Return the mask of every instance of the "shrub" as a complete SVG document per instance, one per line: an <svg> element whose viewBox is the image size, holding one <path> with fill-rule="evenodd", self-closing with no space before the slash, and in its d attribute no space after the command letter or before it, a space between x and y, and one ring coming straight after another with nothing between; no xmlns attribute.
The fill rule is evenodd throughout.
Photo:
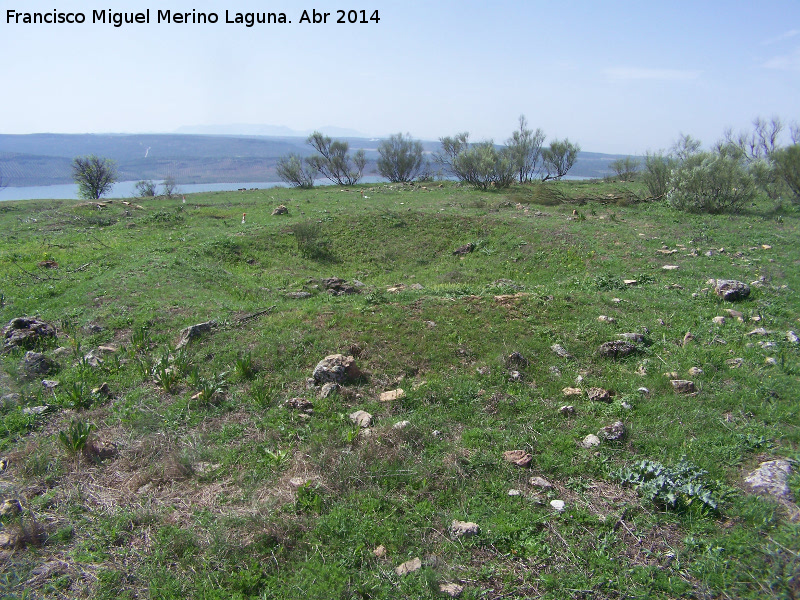
<svg viewBox="0 0 800 600"><path fill-rule="evenodd" d="M276 172L279 178L284 182L293 186L305 189L309 189L313 187L314 181L314 175L313 170L308 170L307 165L299 155L295 154L290 154L280 158L276 166Z"/></svg>
<svg viewBox="0 0 800 600"><path fill-rule="evenodd" d="M392 135L388 140L381 141L378 147L379 158L377 163L379 174L393 182L410 182L428 172L427 163L423 157L423 143L411 139L410 135L404 136L401 132L396 135Z"/></svg>
<svg viewBox="0 0 800 600"><path fill-rule="evenodd" d="M137 197L155 197L157 188L155 183L151 180L143 180L136 183L135 190Z"/></svg>
<svg viewBox="0 0 800 600"><path fill-rule="evenodd" d="M307 221L294 224L291 228L299 252L302 257L314 259L325 258L330 256L329 245L328 241L323 237L318 223L311 221Z"/></svg>
<svg viewBox="0 0 800 600"><path fill-rule="evenodd" d="M661 153L648 153L645 156L644 169L641 176L642 181L646 186L651 197L657 199L662 198L668 193L670 179L672 171L676 164L675 159L666 156Z"/></svg>
<svg viewBox="0 0 800 600"><path fill-rule="evenodd" d="M617 176L622 181L632 181L640 165L638 160L629 156L624 158L613 161L608 166L613 170Z"/></svg>
<svg viewBox="0 0 800 600"><path fill-rule="evenodd" d="M776 172L789 188L794 196L795 201L800 201L800 144L796 143L792 145L773 152L771 156Z"/></svg>
<svg viewBox="0 0 800 600"><path fill-rule="evenodd" d="M715 152L701 152L689 155L672 173L667 198L674 208L691 212L702 212L714 214L729 212L736 212L755 196L755 185L752 175L745 169L740 158L722 150Z"/></svg>

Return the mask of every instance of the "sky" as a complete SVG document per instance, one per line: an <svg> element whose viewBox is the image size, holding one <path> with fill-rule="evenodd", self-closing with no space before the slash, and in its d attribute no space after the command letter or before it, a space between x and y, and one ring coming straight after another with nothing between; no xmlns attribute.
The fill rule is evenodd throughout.
<svg viewBox="0 0 800 600"><path fill-rule="evenodd" d="M300 131L332 126L352 129L372 138L402 132L427 141L468 130L471 139L504 142L518 125L520 114L551 139L567 137L586 151L635 154L667 148L683 133L712 145L728 127L737 132L749 128L753 118L778 116L788 123L800 120L800 4L799 0L725 1L582 1L364 0L360 3L245 0L207 0L160 2L145 0L0 0L0 133L170 133L183 126L245 124L281 125ZM84 24L39 24L9 23L9 12L54 12L86 14ZM157 23L158 9L179 12L217 13L218 23ZM134 13L150 10L150 24L92 23L93 11ZM253 25L226 23L226 10L232 21L237 13L283 12L291 23ZM367 20L377 11L379 22L336 24L338 8L365 10ZM330 13L326 23L299 23L304 10Z"/></svg>

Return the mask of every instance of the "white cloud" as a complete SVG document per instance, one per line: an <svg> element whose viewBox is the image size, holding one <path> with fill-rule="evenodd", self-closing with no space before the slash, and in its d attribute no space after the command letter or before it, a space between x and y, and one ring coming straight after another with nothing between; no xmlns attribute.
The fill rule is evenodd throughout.
<svg viewBox="0 0 800 600"><path fill-rule="evenodd" d="M797 47L793 53L785 55L776 56L766 61L762 66L768 69L788 71L800 72L800 47Z"/></svg>
<svg viewBox="0 0 800 600"><path fill-rule="evenodd" d="M632 67L612 67L604 70L605 74L612 79L619 80L642 80L665 81L684 81L698 79L702 72L698 70L665 69Z"/></svg>

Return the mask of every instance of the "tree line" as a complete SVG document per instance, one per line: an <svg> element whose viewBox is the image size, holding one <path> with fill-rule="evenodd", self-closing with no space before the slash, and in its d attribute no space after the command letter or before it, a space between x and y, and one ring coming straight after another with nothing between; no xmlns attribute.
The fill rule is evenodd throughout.
<svg viewBox="0 0 800 600"><path fill-rule="evenodd" d="M716 213L737 211L761 191L772 199L790 198L800 204L800 126L794 124L789 129L790 144L782 146L779 138L786 127L780 118L755 119L750 130L735 134L730 129L709 149L703 151L701 141L682 134L669 151L649 152L640 160L630 156L614 161L609 165L620 180L627 181L640 178L652 199L668 201L673 207L686 211ZM544 182L563 178L575 164L581 146L566 139L554 139L548 146L544 145L546 136L540 128L532 130L523 114L517 128L501 147L490 140L472 143L468 131L440 138L440 148L428 158L421 142L399 132L379 142L377 167L380 175L392 182L431 181L436 166L439 174L451 177L479 189L501 188L538 181ZM306 158L292 153L279 158L276 169L279 178L290 186L313 188L315 179L323 177L340 186L354 185L362 179L367 162L363 148L351 153L348 142L334 139L315 130L305 141L315 152ZM97 199L110 191L117 178L115 162L92 155L75 158L71 166L82 198ZM137 195L144 197L157 195L157 185L150 180L137 183ZM175 180L169 176L162 184L164 196L172 196L176 191Z"/></svg>

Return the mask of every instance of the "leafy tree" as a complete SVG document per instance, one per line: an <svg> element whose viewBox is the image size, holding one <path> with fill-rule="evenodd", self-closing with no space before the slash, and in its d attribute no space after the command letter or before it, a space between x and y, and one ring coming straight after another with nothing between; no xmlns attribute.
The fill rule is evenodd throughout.
<svg viewBox="0 0 800 600"><path fill-rule="evenodd" d="M279 178L286 183L293 186L306 189L312 188L314 184L314 173L310 166L298 154L290 154L280 158L276 166L276 172Z"/></svg>
<svg viewBox="0 0 800 600"><path fill-rule="evenodd" d="M800 144L795 143L787 147L777 150L771 154L771 157L777 174L789 188L794 196L795 201L800 201Z"/></svg>
<svg viewBox="0 0 800 600"><path fill-rule="evenodd" d="M366 165L366 157L363 149L358 150L352 157L348 154L349 144L345 141L334 141L316 130L306 141L319 153L308 158L308 165L331 181L340 185L348 186L356 184L362 178L364 169Z"/></svg>
<svg viewBox="0 0 800 600"><path fill-rule="evenodd" d="M86 199L97 200L103 195L111 191L117 179L116 163L114 161L92 155L84 157L76 157L72 164L72 176L79 189L79 196Z"/></svg>
<svg viewBox="0 0 800 600"><path fill-rule="evenodd" d="M486 189L491 186L498 188L504 188L509 186L514 182L516 175L515 165L510 151L506 148L499 150L494 146L493 142L491 140L472 145L468 148L461 151L457 156L454 163L455 168L461 180L477 188Z"/></svg>
<svg viewBox="0 0 800 600"><path fill-rule="evenodd" d="M392 135L388 140L381 141L378 147L379 158L377 165L380 174L392 182L410 182L427 172L427 163L423 156L423 146L421 142L412 140L410 134L404 137L401 132L396 135Z"/></svg>
<svg viewBox="0 0 800 600"><path fill-rule="evenodd" d="M163 193L167 198L171 198L177 194L177 184L175 178L171 175L169 175L162 181Z"/></svg>
<svg viewBox="0 0 800 600"><path fill-rule="evenodd" d="M519 179L519 183L529 182L533 177L542 154L542 145L546 137L543 131L539 127L534 131L528 128L526 117L522 114L519 118L519 127L506 142L516 174Z"/></svg>
<svg viewBox="0 0 800 600"><path fill-rule="evenodd" d="M639 161L629 156L610 162L609 167L613 170L621 181L632 181L640 165Z"/></svg>
<svg viewBox="0 0 800 600"><path fill-rule="evenodd" d="M690 155L673 171L669 186L667 197L672 207L690 212L702 212L714 214L728 212L736 212L755 196L755 183L752 176L745 167L740 154L723 150L712 152L696 152Z"/></svg>
<svg viewBox="0 0 800 600"><path fill-rule="evenodd" d="M648 152L645 157L644 166L644 171L642 172L641 179L646 186L651 197L657 199L663 198L668 193L670 180L673 168L677 165L677 161L673 157L664 155L662 152L654 153Z"/></svg>
<svg viewBox="0 0 800 600"><path fill-rule="evenodd" d="M156 184L151 180L143 180L138 182L135 187L136 195L143 198L148 197L156 197Z"/></svg>
<svg viewBox="0 0 800 600"><path fill-rule="evenodd" d="M548 148L542 151L543 165L546 173L542 180L545 181L551 179L561 179L574 165L580 151L580 145L571 143L566 137L563 141L555 139Z"/></svg>

